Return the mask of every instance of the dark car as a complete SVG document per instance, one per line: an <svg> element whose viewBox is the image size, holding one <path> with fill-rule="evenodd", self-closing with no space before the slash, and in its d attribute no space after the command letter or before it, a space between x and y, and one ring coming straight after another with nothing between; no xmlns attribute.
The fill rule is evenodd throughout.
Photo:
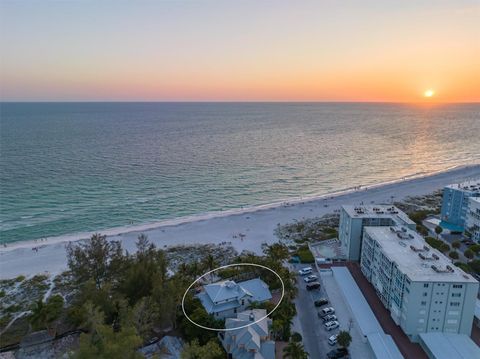
<svg viewBox="0 0 480 359"><path fill-rule="evenodd" d="M327 353L327 358L330 359L337 359L346 358L348 355L348 350L344 348L337 348Z"/></svg>
<svg viewBox="0 0 480 359"><path fill-rule="evenodd" d="M310 291L311 290L319 289L321 285L320 284L319 282L312 282L314 283L309 283L306 285L306 289Z"/></svg>
<svg viewBox="0 0 480 359"><path fill-rule="evenodd" d="M314 304L316 307L320 307L329 303L328 299L324 298L320 298L320 299L315 301Z"/></svg>

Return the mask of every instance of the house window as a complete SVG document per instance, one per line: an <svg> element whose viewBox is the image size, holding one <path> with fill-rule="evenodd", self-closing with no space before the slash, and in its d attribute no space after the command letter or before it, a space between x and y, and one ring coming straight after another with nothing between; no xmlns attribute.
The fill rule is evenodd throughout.
<svg viewBox="0 0 480 359"><path fill-rule="evenodd" d="M423 306L425 306L426 305L426 301L422 301L421 304Z"/></svg>
<svg viewBox="0 0 480 359"><path fill-rule="evenodd" d="M429 286L429 284L428 283L424 283L424 288L428 288Z"/></svg>
<svg viewBox="0 0 480 359"><path fill-rule="evenodd" d="M425 297L429 294L426 292L424 292L423 295Z"/></svg>
<svg viewBox="0 0 480 359"><path fill-rule="evenodd" d="M454 288L460 289L464 286L460 284L459 284L454 284L453 287Z"/></svg>

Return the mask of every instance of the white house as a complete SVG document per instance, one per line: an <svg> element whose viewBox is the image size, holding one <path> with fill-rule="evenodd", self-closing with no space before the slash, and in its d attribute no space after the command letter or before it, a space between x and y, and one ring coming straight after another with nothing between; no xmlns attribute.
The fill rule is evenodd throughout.
<svg viewBox="0 0 480 359"><path fill-rule="evenodd" d="M264 302L270 300L272 297L267 284L259 278L253 279L237 283L231 280L227 280L205 285L202 292L196 295L201 302L207 312L208 313L219 319L235 317L240 312L245 310L252 302Z"/></svg>
<svg viewBox="0 0 480 359"><path fill-rule="evenodd" d="M228 355L228 358L235 359L275 359L275 341L270 339L270 329L272 322L270 318L260 319L266 316L266 310L262 309L246 310L238 314L236 318L228 318L225 323L226 329L233 329L248 325L247 327L236 330L231 330L219 333L219 338ZM258 320L261 320L257 323L251 324Z"/></svg>

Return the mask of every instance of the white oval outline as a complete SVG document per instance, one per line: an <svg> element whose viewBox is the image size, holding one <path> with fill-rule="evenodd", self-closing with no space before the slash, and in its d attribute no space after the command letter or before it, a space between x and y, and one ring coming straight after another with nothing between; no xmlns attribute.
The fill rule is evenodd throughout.
<svg viewBox="0 0 480 359"><path fill-rule="evenodd" d="M216 268L212 270L205 273L199 277L194 280L186 290L182 298L181 307L182 307L182 311L186 318L193 324L203 329L212 331L225 332L236 330L248 327L252 325L260 322L265 319L270 315L278 308L282 301L284 297L285 293L285 288L284 283L282 279L279 274L272 269L268 267L259 264L251 263L237 263L235 264L230 264ZM195 322L187 315L184 307L184 303L186 295L196 282L207 275L213 272L223 269L236 266L252 266L259 267L265 269L273 273L277 276L281 283L282 287L282 293L281 297L279 301L276 305L271 311L261 318L251 323L241 326L229 329L225 328L221 329L208 327L202 325Z"/></svg>

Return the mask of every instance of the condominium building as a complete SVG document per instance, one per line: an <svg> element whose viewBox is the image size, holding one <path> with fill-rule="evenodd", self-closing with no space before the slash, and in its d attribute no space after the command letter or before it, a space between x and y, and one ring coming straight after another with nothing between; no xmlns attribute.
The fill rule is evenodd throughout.
<svg viewBox="0 0 480 359"><path fill-rule="evenodd" d="M430 247L418 233L403 226L392 226L390 227L368 227L364 229L361 257L361 269L366 278L371 282L384 306L389 310L393 319L403 330L412 341L419 341L419 333L434 332L441 332L465 334L469 336L471 331L479 283L471 276L452 264L450 260L437 250Z"/></svg>
<svg viewBox="0 0 480 359"><path fill-rule="evenodd" d="M369 226L383 226L402 225L415 230L416 224L406 214L394 206L390 205L373 205L363 206L344 205L341 210L339 228L339 237L343 252L346 253L347 259L352 260L359 261L360 259L363 231L364 227Z"/></svg>
<svg viewBox="0 0 480 359"><path fill-rule="evenodd" d="M480 197L469 197L469 204L466 216L465 226L465 230L470 234L472 239L480 243Z"/></svg>
<svg viewBox="0 0 480 359"><path fill-rule="evenodd" d="M443 191L441 214L442 226L448 229L458 231L463 231L467 214L470 197L480 197L480 180L470 181L459 184L454 184L446 186Z"/></svg>

